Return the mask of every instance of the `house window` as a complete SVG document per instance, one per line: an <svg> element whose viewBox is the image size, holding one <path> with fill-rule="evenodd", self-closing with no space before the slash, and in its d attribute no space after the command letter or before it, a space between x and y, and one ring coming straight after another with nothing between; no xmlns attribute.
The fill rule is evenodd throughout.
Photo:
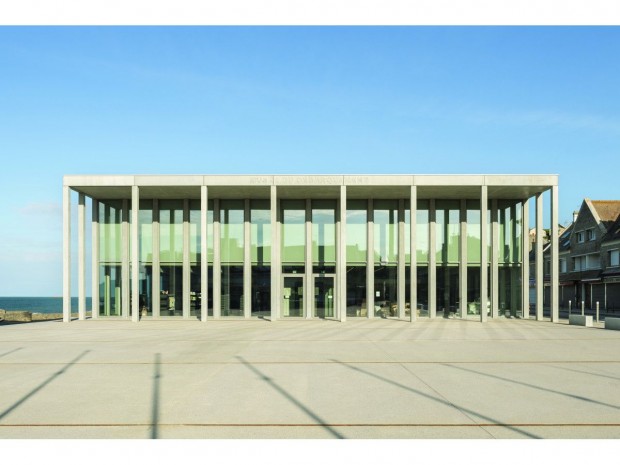
<svg viewBox="0 0 620 465"><path fill-rule="evenodd" d="M584 256L581 256L573 258L573 271L580 271L585 270L586 266L586 257Z"/></svg>
<svg viewBox="0 0 620 465"><path fill-rule="evenodd" d="M582 231L577 233L577 242L579 243L583 243L584 241L584 232Z"/></svg>
<svg viewBox="0 0 620 465"><path fill-rule="evenodd" d="M616 249L614 250L609 251L609 266L612 267L616 267L620 266L620 249Z"/></svg>
<svg viewBox="0 0 620 465"><path fill-rule="evenodd" d="M593 254L586 256L587 260L587 269L599 269L600 267L600 256L597 254Z"/></svg>
<svg viewBox="0 0 620 465"><path fill-rule="evenodd" d="M593 241L595 240L595 236L594 229L589 229L586 231L587 235L587 240L589 241Z"/></svg>
<svg viewBox="0 0 620 465"><path fill-rule="evenodd" d="M560 259L559 261L560 273L566 273L567 271L567 266L566 259Z"/></svg>

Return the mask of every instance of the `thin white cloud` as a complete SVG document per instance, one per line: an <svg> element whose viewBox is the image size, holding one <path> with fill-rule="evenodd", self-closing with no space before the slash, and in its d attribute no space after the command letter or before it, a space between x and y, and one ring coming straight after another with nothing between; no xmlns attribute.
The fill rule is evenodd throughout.
<svg viewBox="0 0 620 465"><path fill-rule="evenodd" d="M577 130L590 130L615 133L620 133L620 119L616 118L590 114L580 114L564 112L552 110L513 111L503 112L482 110L473 112L465 116L467 120L473 123L480 124L501 124L534 126L541 127Z"/></svg>
<svg viewBox="0 0 620 465"><path fill-rule="evenodd" d="M62 218L62 205L58 202L38 202L34 203L30 203L18 208L19 213L26 216L43 216L57 218Z"/></svg>

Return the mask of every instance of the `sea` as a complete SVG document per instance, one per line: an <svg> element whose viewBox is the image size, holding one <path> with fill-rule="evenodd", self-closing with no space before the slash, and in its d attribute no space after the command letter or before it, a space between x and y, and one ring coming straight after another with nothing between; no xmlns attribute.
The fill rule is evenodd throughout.
<svg viewBox="0 0 620 465"><path fill-rule="evenodd" d="M62 313L63 309L62 297L0 297L0 309L11 311L29 311L35 313ZM71 297L72 312L78 312L78 297ZM86 297L86 306L87 312L91 307L91 297Z"/></svg>

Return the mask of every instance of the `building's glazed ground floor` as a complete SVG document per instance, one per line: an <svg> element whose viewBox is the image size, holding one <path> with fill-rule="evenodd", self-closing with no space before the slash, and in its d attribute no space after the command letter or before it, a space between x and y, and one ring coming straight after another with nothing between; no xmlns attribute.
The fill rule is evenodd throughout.
<svg viewBox="0 0 620 465"><path fill-rule="evenodd" d="M557 176L70 176L66 176L64 190L65 245L64 296L71 293L71 190L78 191L78 287L80 316L85 315L85 283L88 277L92 281L93 317L145 319L179 318L204 320L233 318L310 319L386 318L407 319L447 317L472 318L529 317L529 267L522 266L529 251L529 198L536 197L536 229L542 229L542 192L552 191L551 219L557 216ZM86 200L90 202L91 271L85 268ZM537 244L540 270L533 278L542 294L542 244ZM551 295L552 307L557 309L558 294ZM542 305L532 313L542 319Z"/></svg>

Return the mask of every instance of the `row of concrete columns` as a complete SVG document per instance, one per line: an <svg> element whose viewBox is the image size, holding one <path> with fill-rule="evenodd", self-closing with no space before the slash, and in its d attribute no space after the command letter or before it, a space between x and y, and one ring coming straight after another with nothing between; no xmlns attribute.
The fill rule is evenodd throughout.
<svg viewBox="0 0 620 465"><path fill-rule="evenodd" d="M123 316L137 322L139 318L139 208L132 208L131 228L129 228L128 199L124 199L122 210L122 246ZM492 250L491 257L487 256L488 233L487 214L488 197L486 186L481 186L480 198L481 238L481 257L480 290L481 302L480 321L487 321L488 290L491 285L491 316L498 316L498 237L497 200L493 198L491 208L491 236ZM340 186L336 223L336 297L341 321L346 321L346 230L347 186ZM277 193L277 186L271 186L270 195L271 224L277 226L271 228L272 255L271 260L271 297L272 321L278 320L281 296L280 203ZM70 321L71 205L70 186L63 187L63 309L64 321ZM558 321L559 298L558 291L558 187L552 186L551 194L551 321ZM78 193L78 319L86 319L85 274L85 194ZM540 321L543 316L543 203L541 193L536 195L536 307L535 318ZM203 299L200 320L207 321L208 270L207 231L208 186L201 186L201 292ZM410 248L411 252L410 307L410 321L416 320L417 297L416 213L417 186L410 186ZM522 294L523 316L529 319L529 199L522 201ZM398 317L405 318L405 234L404 201L400 199L398 215L398 281ZM429 317L436 317L436 259L435 255L436 235L435 200L431 198L429 216ZM367 292L366 299L369 319L374 316L374 264L373 249L374 237L373 198L368 200L367 243ZM92 222L92 286L93 318L97 318L99 297L99 212L97 200L93 199ZM459 281L461 318L466 316L467 288L466 203L461 199L460 210L460 258ZM219 199L214 199L214 251L213 270L221 270L220 236ZM246 246L244 256L244 281L249 284L251 277L249 243L250 238L249 211L249 200L246 199L244 237ZM183 258L183 308L189 308L189 282L190 264L189 247L185 246ZM213 313L216 318L220 316L221 273L213 272ZM157 202L155 198L153 224L153 248L159 251L159 222ZM189 208L187 200L184 204L184 243L189 244ZM248 285L244 287L245 316L250 317L251 293ZM159 279L153 279L153 307L159 308ZM306 247L306 275L312 274L312 259L310 247ZM132 205L139 206L139 186L132 186ZM159 270L159 253L153 253L153 268ZM311 219L306 217L306 236L311 237ZM487 264L490 258L492 283L487 280ZM131 269L131 289L127 286ZM129 250L130 233L133 247ZM308 278L305 285L311 286Z"/></svg>

